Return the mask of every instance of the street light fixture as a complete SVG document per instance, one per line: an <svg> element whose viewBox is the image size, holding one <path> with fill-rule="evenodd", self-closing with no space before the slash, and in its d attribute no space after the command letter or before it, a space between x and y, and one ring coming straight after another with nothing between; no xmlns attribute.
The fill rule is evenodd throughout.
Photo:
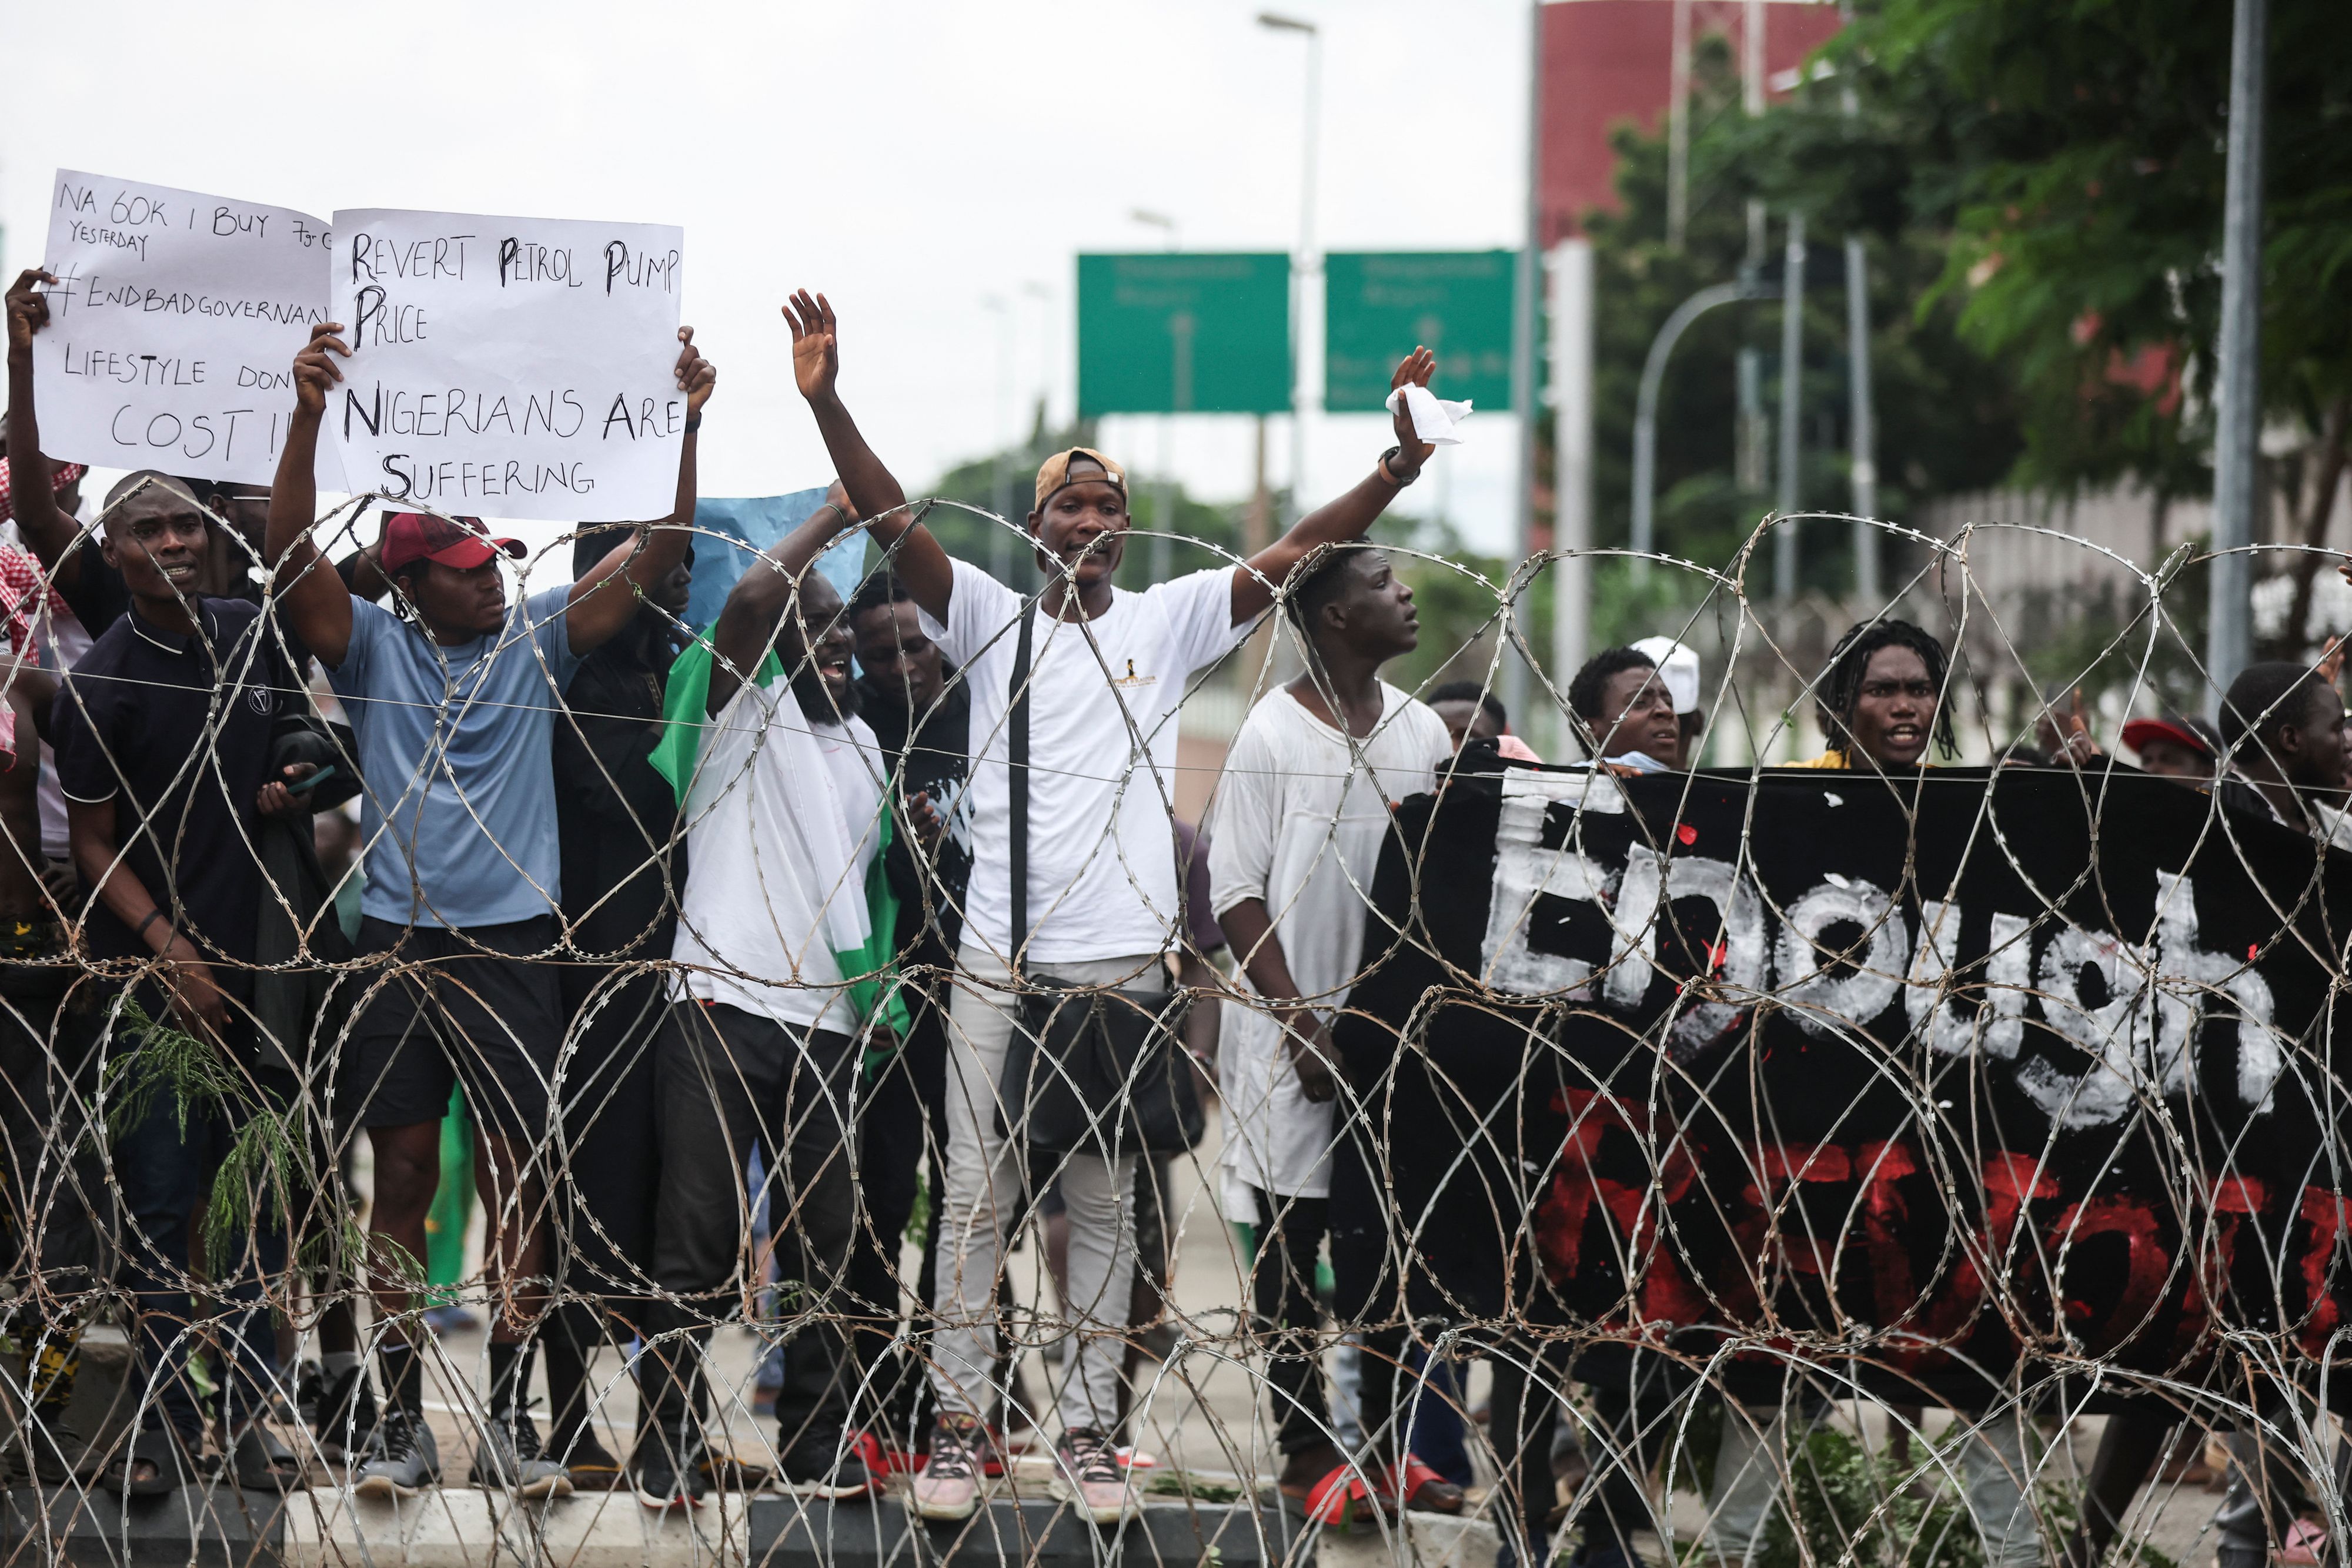
<svg viewBox="0 0 2352 1568"><path fill-rule="evenodd" d="M1293 404L1291 480L1291 510L1294 519L1302 503L1306 446L1305 424L1309 400L1300 382L1305 280L1315 266L1314 228L1319 110L1320 33L1316 23L1270 11L1258 14L1257 24L1267 30L1302 35L1307 42L1299 241L1291 269L1290 340Z"/></svg>
<svg viewBox="0 0 2352 1568"><path fill-rule="evenodd" d="M1171 251L1179 248L1180 226L1176 219L1171 216L1147 209L1138 208L1130 210L1129 220L1141 225L1163 231L1167 237L1167 248Z"/></svg>

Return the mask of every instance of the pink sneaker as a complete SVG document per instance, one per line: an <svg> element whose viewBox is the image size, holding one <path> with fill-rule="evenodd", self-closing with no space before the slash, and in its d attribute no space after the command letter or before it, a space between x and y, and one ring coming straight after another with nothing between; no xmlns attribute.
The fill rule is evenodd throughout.
<svg viewBox="0 0 2352 1568"><path fill-rule="evenodd" d="M916 1516L925 1520L958 1521L971 1518L979 1506L982 1450L986 1445L986 1433L975 1417L942 1414L936 1421L927 1461L909 1485L909 1496Z"/></svg>
<svg viewBox="0 0 2352 1568"><path fill-rule="evenodd" d="M1117 1524L1134 1513L1138 1505L1135 1491L1109 1438L1098 1429L1088 1427L1067 1428L1056 1448L1053 1490L1055 1496L1077 1508L1097 1525Z"/></svg>

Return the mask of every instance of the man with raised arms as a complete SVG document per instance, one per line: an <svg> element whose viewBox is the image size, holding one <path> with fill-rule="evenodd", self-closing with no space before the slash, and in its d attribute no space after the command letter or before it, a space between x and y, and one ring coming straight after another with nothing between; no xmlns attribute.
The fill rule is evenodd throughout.
<svg viewBox="0 0 2352 1568"><path fill-rule="evenodd" d="M997 1340L997 1281L1003 1235L1025 1176L1020 1145L997 1127L997 1083L1018 1014L1014 974L1090 987L1161 990L1179 900L1169 810L1179 707L1192 675L1233 651L1298 565L1318 547L1359 539L1432 453L1400 413L1394 446L1346 494L1311 513L1244 566L1201 570L1135 593L1113 586L1130 522L1124 471L1104 455L1082 447L1055 455L1040 468L1028 522L1038 573L1024 591L950 557L906 512L901 486L867 445L838 394L835 315L827 302L803 291L790 304L796 376L851 501L911 592L927 632L959 668L971 694L973 863L950 1023L946 1189L940 1199L933 1375L940 1413L912 1500L923 1518L964 1519L976 1510ZM1132 1160L1077 1154L1060 1167L1070 1223L1070 1303L1076 1364L1060 1393L1055 1490L1097 1522L1117 1521L1135 1506L1112 1442L1132 1269ZM1016 623L1033 616L1028 731L1032 833L1025 853L1031 930L1013 931L1012 781L1007 758ZM1434 358L1419 350L1399 368L1392 383L1427 385Z"/></svg>
<svg viewBox="0 0 2352 1568"><path fill-rule="evenodd" d="M659 1045L656 1076L662 1175L654 1228L654 1303L641 1374L646 1421L635 1458L635 1490L649 1509L698 1505L716 1470L703 1445L704 1360L710 1325L759 1268L751 1224L762 1193L745 1194L744 1167L755 1148L761 1158L782 1278L793 1282L793 1315L776 1404L779 1482L799 1495L844 1501L869 1496L876 1481L851 1431L856 1377L847 1330L864 1312L847 1276L857 1218L856 1125L863 1050L885 1048L906 1017L887 982L897 913L877 858L887 838L887 767L873 732L856 714L849 626L840 593L811 563L850 519L837 488L807 521L751 564L730 591L710 636L683 653L670 675L664 710L668 728L653 763L677 789L690 860L672 948L674 1008Z"/></svg>
<svg viewBox="0 0 2352 1568"><path fill-rule="evenodd" d="M438 1183L439 1125L455 1082L463 1082L480 1129L476 1176L491 1225L490 1273L503 1298L491 1333L489 1414L471 1473L476 1485L540 1496L570 1490L562 1467L543 1457L526 1407L527 1339L542 1304L534 1282L548 1276L545 1172L533 1167L551 1144L550 1088L565 1028L553 952L561 940L560 873L551 747L562 689L584 655L629 626L640 602L685 557L695 503L696 427L717 375L682 328L675 375L688 402L672 526L636 529L579 580L508 602L499 555L522 553L519 541L488 538L477 523L412 512L389 518L379 561L400 612L355 597L314 547L314 456L328 397L351 353L333 323L320 325L293 365L297 402L271 496L267 546L285 622L321 663L352 718L360 751L368 876L358 950L374 958L347 1050L356 1122L369 1129L377 1174L372 1225L386 1413L356 1487L365 1496L409 1495L438 1479L437 1451L422 1416L422 1361L409 1339L413 1303L401 1263L425 1255L425 1218Z"/></svg>

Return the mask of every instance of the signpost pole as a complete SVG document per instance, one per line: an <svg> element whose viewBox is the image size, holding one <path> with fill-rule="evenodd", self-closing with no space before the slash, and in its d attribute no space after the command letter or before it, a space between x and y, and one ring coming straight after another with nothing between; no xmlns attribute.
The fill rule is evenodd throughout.
<svg viewBox="0 0 2352 1568"><path fill-rule="evenodd" d="M1519 428L1513 546L1508 569L1514 574L1533 552L1535 526L1534 494L1537 476L1537 381L1538 273L1539 267L1543 0L1530 0L1528 10L1528 103L1523 235L1515 278L1511 396ZM1516 725L1528 728L1529 670L1517 649L1507 646L1502 650L1503 701ZM1505 625L1516 625L1522 605L1512 604ZM1574 672L1555 672L1562 687Z"/></svg>
<svg viewBox="0 0 2352 1568"><path fill-rule="evenodd" d="M2221 317L2217 354L2219 388L2214 457L2213 559L2209 582L2209 640L2206 659L2212 713L2218 716L2221 695L2252 658L2250 546L2254 540L2261 415L2260 347L2263 133L2268 0L2236 0L2226 149Z"/></svg>
<svg viewBox="0 0 2352 1568"><path fill-rule="evenodd" d="M1590 611L1593 434L1594 261L1591 240L1580 236L1560 241L1552 253L1552 383L1555 390L1556 507L1552 664L1556 684L1570 679L1588 656ZM1564 716L1555 729L1556 751L1564 759L1569 727Z"/></svg>

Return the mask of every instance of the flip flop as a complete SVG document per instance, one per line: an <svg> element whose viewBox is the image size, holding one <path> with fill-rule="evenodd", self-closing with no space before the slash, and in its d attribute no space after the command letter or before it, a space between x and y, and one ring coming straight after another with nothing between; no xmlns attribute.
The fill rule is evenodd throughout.
<svg viewBox="0 0 2352 1568"><path fill-rule="evenodd" d="M1381 1492L1369 1484L1368 1472L1345 1460L1310 1487L1305 1498L1304 1517L1307 1523L1344 1531L1375 1512L1384 1519L1394 1519L1394 1510Z"/></svg>
<svg viewBox="0 0 2352 1568"><path fill-rule="evenodd" d="M109 1469L104 1484L110 1490L128 1497L159 1496L173 1493L183 1484L186 1472L177 1435L166 1428L151 1428L140 1430L121 1459ZM153 1465L153 1474L142 1476L135 1473L142 1465Z"/></svg>
<svg viewBox="0 0 2352 1568"><path fill-rule="evenodd" d="M247 1426L233 1445L227 1469L239 1488L284 1491L300 1488L306 1479L307 1467L289 1447L257 1421Z"/></svg>
<svg viewBox="0 0 2352 1568"><path fill-rule="evenodd" d="M1401 1485L1393 1476L1382 1474L1381 1498L1401 1497L1402 1508L1458 1517L1468 1502L1464 1489L1445 1479L1424 1462L1409 1455L1404 1463Z"/></svg>

